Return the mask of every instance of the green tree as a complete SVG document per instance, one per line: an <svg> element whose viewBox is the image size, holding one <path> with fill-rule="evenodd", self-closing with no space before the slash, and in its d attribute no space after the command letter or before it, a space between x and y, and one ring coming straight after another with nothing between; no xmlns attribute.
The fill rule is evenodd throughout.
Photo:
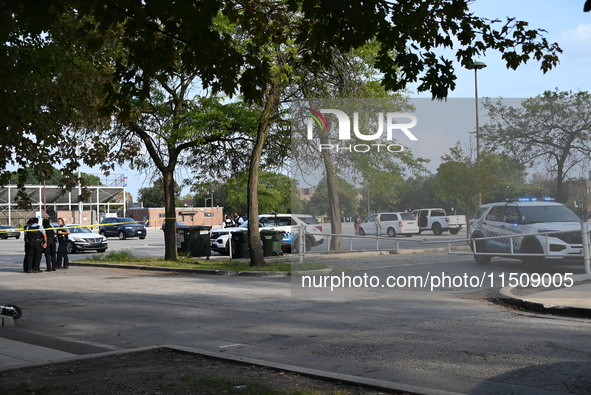
<svg viewBox="0 0 591 395"><path fill-rule="evenodd" d="M347 181L341 178L338 178L337 183L337 191L339 198L339 212L340 216L352 216L358 212L359 208L359 204L357 199L358 193L356 188ZM330 215L332 210L326 178L325 176L317 185L314 193L311 198L307 207L310 213L317 216Z"/></svg>
<svg viewBox="0 0 591 395"><path fill-rule="evenodd" d="M265 171L261 171L259 178L258 199L259 208L262 212L269 213L273 212L282 213L291 213L291 186L292 180L289 176L275 172ZM242 213L247 212L248 206L248 197L246 192L248 181L248 172L244 172L231 179L225 184L225 188L227 195L227 204L229 209Z"/></svg>
<svg viewBox="0 0 591 395"><path fill-rule="evenodd" d="M556 178L555 196L558 201L566 201L563 184L573 170L581 170L580 163L586 163L591 155L591 114L588 109L591 108L591 94L586 92L557 91L547 91L540 95L521 102L521 107L513 107L505 104L500 100L484 100L483 105L487 111L491 121L482 128L482 137L491 149L499 150L529 166L541 165Z"/></svg>
<svg viewBox="0 0 591 395"><path fill-rule="evenodd" d="M478 205L478 198L480 193L483 203L501 201L519 196L524 189L526 173L525 168L519 161L506 155L489 152L481 152L479 165L473 160L471 155L464 152L458 143L455 147L451 148L449 154L444 155L434 180L433 189L436 195L448 208L452 207L458 212L470 215Z"/></svg>
<svg viewBox="0 0 591 395"><path fill-rule="evenodd" d="M243 151L248 149L256 127L258 112L238 102L222 103L221 99L213 97L202 97L191 100L194 76L182 74L159 75L149 96L138 100L133 111L134 116L126 120L120 120L115 131L118 135L133 135L145 149L147 154L136 156L132 162L133 166L144 169L152 169L161 176L163 192L162 196L166 219L165 240L165 259L177 260L176 233L176 208L179 196L175 179L175 173L181 166L198 167L193 176L200 172L223 172L229 168L244 166ZM157 203L152 201L147 204Z"/></svg>
<svg viewBox="0 0 591 395"><path fill-rule="evenodd" d="M138 201L142 203L144 207L148 208L155 207L165 207L165 198L164 183L161 177L154 181L153 186L140 188L138 191ZM180 195L183 189L175 182L174 189L175 207L180 206ZM175 218L176 214L172 216Z"/></svg>

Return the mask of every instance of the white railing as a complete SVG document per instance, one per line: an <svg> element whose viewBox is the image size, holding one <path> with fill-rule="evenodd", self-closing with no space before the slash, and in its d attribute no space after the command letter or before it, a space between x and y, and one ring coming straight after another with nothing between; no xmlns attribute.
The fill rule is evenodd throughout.
<svg viewBox="0 0 591 395"><path fill-rule="evenodd" d="M549 237L556 234L563 234L567 232L563 231L496 236L467 239L460 239L436 241L418 240L401 240L376 236L367 236L344 234L330 234L315 232L307 232L305 226L297 226L298 236L298 249L299 263L303 263L306 253L306 235L326 237L327 244L327 248L326 252L330 252L330 239L333 237L339 237L349 239L349 249L353 252L353 239L376 239L375 249L379 250L379 241L395 243L395 248L389 250L400 251L400 243L415 243L419 245L423 245L430 244L434 245L441 244L447 244L448 248L448 254L453 255L472 255L476 254L486 256L504 256L521 258L530 256L548 258L558 256L550 254L550 246ZM530 253L516 252L514 246L514 239L521 239L536 236L540 236L544 237L546 253ZM581 223L581 229L582 243L581 254L569 254L569 256L583 258L586 273L591 275L591 243L589 231L587 223ZM509 239L509 243L510 247L509 252L477 252L477 243L486 240L496 240L498 239ZM473 251L453 251L451 246L460 243L471 245Z"/></svg>

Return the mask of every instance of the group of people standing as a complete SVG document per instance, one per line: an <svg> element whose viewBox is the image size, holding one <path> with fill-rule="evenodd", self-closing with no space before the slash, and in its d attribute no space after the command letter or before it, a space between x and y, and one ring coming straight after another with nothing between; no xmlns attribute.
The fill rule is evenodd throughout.
<svg viewBox="0 0 591 395"><path fill-rule="evenodd" d="M223 224L222 222L222 227L224 228L237 227L243 224L244 220L236 211L232 216L229 214L226 215Z"/></svg>
<svg viewBox="0 0 591 395"><path fill-rule="evenodd" d="M25 253L23 264L23 270L27 273L42 273L40 266L43 255L45 255L46 267L46 271L55 271L58 269L69 269L69 261L67 252L68 236L70 232L65 226L63 218L58 218L58 227L52 227L48 219L44 219L42 225L39 225L39 219L35 217L30 219L24 229Z"/></svg>

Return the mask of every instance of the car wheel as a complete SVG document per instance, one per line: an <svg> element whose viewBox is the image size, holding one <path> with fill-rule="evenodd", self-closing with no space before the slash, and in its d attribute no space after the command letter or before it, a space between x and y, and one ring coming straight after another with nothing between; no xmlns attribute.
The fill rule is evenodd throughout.
<svg viewBox="0 0 591 395"><path fill-rule="evenodd" d="M450 234L455 235L457 235L459 233L460 229L458 228L454 229L451 229L449 230Z"/></svg>
<svg viewBox="0 0 591 395"><path fill-rule="evenodd" d="M527 239L523 241L520 252L532 254L543 254L543 249L538 240L534 239ZM542 257L533 257L523 257L522 262L531 269L535 269L540 267L545 263L545 259Z"/></svg>
<svg viewBox="0 0 591 395"><path fill-rule="evenodd" d="M440 224L436 222L432 226L432 230L434 235L441 235L443 232L442 228Z"/></svg>
<svg viewBox="0 0 591 395"><path fill-rule="evenodd" d="M76 248L75 244L71 241L68 241L66 248L67 253L70 254L75 254L76 252Z"/></svg>
<svg viewBox="0 0 591 395"><path fill-rule="evenodd" d="M390 227L387 230L387 235L390 237L396 237L396 232L394 228Z"/></svg>
<svg viewBox="0 0 591 395"><path fill-rule="evenodd" d="M404 236L408 237L412 237L412 234L407 234Z"/></svg>
<svg viewBox="0 0 591 395"><path fill-rule="evenodd" d="M477 264L482 265L487 265L491 262L492 256L484 255L478 255L477 252L486 252L485 241L476 241L476 251L474 251L473 246L472 239L476 239L484 237L479 233L476 233L472 235L470 243L470 248L474 253L474 259Z"/></svg>
<svg viewBox="0 0 591 395"><path fill-rule="evenodd" d="M107 250L105 249L97 249L97 252L99 253L103 253Z"/></svg>
<svg viewBox="0 0 591 395"><path fill-rule="evenodd" d="M145 236L141 237L139 237L139 239L144 240L145 238Z"/></svg>
<svg viewBox="0 0 591 395"><path fill-rule="evenodd" d="M299 252L299 237L296 237L292 242L291 248L291 252L295 254ZM305 251L308 252L311 250L313 244L313 240L311 238L307 237L305 239Z"/></svg>
<svg viewBox="0 0 591 395"><path fill-rule="evenodd" d="M123 231L119 231L118 236L120 240L125 240L126 238L126 236L124 232Z"/></svg>
<svg viewBox="0 0 591 395"><path fill-rule="evenodd" d="M0 235L0 239L8 239L8 236L6 235Z"/></svg>
<svg viewBox="0 0 591 395"><path fill-rule="evenodd" d="M17 240L20 239L20 235L19 235L15 237Z"/></svg>
<svg viewBox="0 0 591 395"><path fill-rule="evenodd" d="M366 234L363 228L360 228L359 231L359 235L363 236L367 235Z"/></svg>

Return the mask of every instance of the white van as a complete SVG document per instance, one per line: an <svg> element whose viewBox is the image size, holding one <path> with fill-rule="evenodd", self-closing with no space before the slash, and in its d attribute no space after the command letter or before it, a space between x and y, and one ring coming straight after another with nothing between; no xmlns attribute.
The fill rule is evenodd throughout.
<svg viewBox="0 0 591 395"><path fill-rule="evenodd" d="M399 233L409 237L420 232L417 221L414 215L408 212L391 212L389 213L378 213L370 215L361 223L360 230L360 235L378 235L378 231L376 221L376 217L379 216L381 227L379 236L387 234L390 237L396 237Z"/></svg>

